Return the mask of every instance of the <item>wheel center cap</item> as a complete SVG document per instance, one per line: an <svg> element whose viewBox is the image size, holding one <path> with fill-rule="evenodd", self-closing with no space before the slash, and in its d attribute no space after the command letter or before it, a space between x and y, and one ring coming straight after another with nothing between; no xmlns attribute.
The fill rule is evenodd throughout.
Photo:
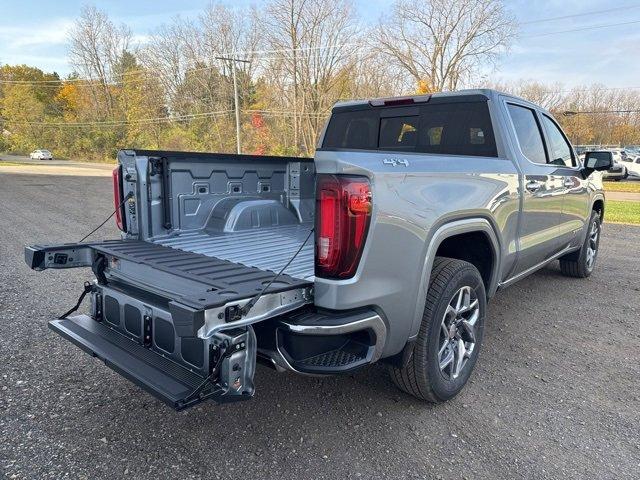
<svg viewBox="0 0 640 480"><path fill-rule="evenodd" d="M450 325L448 335L449 335L449 339L453 339L456 335L458 330L455 322L454 322Z"/></svg>

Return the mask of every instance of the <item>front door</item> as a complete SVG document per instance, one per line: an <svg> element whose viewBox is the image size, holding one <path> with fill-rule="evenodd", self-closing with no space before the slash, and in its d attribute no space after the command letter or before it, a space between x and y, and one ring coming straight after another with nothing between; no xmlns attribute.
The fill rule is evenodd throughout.
<svg viewBox="0 0 640 480"><path fill-rule="evenodd" d="M546 135L548 148L551 159L550 163L557 166L555 173L561 177L563 186L563 206L558 235L560 249L580 245L583 240L582 234L585 230L585 226L589 219L591 206L589 193L587 189L587 182L582 176L573 148L556 122L549 116L543 113L540 117Z"/></svg>

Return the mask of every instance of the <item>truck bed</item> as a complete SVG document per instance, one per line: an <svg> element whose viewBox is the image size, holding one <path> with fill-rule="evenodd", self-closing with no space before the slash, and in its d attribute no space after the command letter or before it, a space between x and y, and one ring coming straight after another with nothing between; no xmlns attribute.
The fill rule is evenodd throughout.
<svg viewBox="0 0 640 480"><path fill-rule="evenodd" d="M169 237L154 239L154 243L182 251L195 253L251 267L270 272L279 272L297 251L307 237L313 225L307 224L284 225L245 231L229 232L209 232L202 230L191 232L181 232ZM313 280L314 272L314 247L311 238L284 272L291 277L306 280Z"/></svg>

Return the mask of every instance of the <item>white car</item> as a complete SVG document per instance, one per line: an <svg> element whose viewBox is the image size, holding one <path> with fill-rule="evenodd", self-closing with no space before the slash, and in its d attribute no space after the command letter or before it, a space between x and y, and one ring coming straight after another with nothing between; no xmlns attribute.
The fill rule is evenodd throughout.
<svg viewBox="0 0 640 480"><path fill-rule="evenodd" d="M640 155L628 155L626 159L624 160L624 164L627 170L628 176L629 178L640 179Z"/></svg>
<svg viewBox="0 0 640 480"><path fill-rule="evenodd" d="M39 149L30 153L30 158L32 159L47 160L52 160L53 158L51 152L47 150L43 149Z"/></svg>

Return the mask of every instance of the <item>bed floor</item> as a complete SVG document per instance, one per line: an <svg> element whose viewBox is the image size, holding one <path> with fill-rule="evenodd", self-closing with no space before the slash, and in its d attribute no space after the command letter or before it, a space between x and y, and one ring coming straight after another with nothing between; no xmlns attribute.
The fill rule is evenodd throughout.
<svg viewBox="0 0 640 480"><path fill-rule="evenodd" d="M256 268L277 272L287 263L304 241L313 225L308 223L225 233L211 233L203 230L192 232L182 232L175 236L155 239L154 243L181 250L206 255ZM313 280L314 272L314 239L310 237L303 249L287 268L284 273L296 278L308 280Z"/></svg>

